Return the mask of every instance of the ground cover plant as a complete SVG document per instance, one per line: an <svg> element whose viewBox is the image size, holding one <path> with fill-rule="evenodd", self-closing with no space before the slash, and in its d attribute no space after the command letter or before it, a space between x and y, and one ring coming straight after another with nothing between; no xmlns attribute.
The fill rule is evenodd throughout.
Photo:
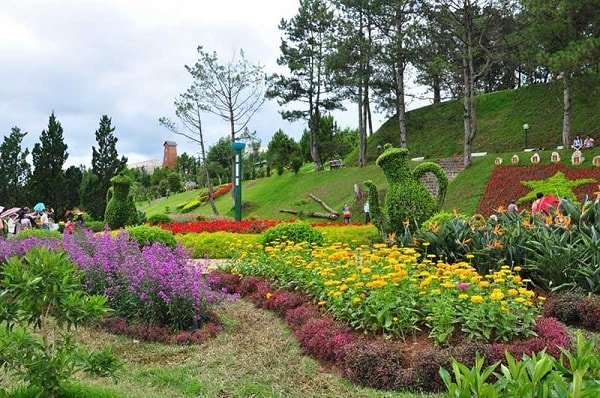
<svg viewBox="0 0 600 398"><path fill-rule="evenodd" d="M34 396L57 396L76 372L82 371L99 376L112 375L120 364L109 348L93 353L77 346L73 337L73 329L87 322L100 319L109 312L105 295L89 295L84 291L83 274L68 258L64 253L46 248L34 247L22 255L11 256L0 264L0 322L4 325L0 330L0 369L16 376L26 383L27 391ZM0 393L8 393L0 388Z"/></svg>
<svg viewBox="0 0 600 398"><path fill-rule="evenodd" d="M266 277L285 288L296 288L306 292L337 318L345 321L355 329L401 337L405 337L420 329L428 329L430 337L444 344L459 330L471 338L489 341L506 340L530 334L533 322L538 312L534 293L526 288L517 271L507 266L489 275L479 275L469 263L452 263L436 262L429 258L419 260L419 255L414 249L391 247L378 243L372 248L364 246L354 249L346 245L337 245L321 247L304 243L282 242L265 248L263 252L244 252L233 271L242 275L257 275Z"/></svg>

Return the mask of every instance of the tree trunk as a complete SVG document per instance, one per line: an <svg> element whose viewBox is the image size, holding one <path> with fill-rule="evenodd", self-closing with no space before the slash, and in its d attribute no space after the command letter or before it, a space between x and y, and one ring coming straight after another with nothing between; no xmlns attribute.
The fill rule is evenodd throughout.
<svg viewBox="0 0 600 398"><path fill-rule="evenodd" d="M366 131L366 125L363 101L363 85L361 80L358 89L358 109L359 141L359 145L358 164L360 168L366 165L366 146L367 142Z"/></svg>
<svg viewBox="0 0 600 398"><path fill-rule="evenodd" d="M570 85L569 87L570 82L567 76L567 73L563 72L563 119L562 140L564 148L569 148L570 144L571 118L571 104Z"/></svg>
<svg viewBox="0 0 600 398"><path fill-rule="evenodd" d="M434 77L432 86L434 95L433 102L433 104L440 104L441 102L441 95L440 80L438 76L437 76L435 77Z"/></svg>
<svg viewBox="0 0 600 398"><path fill-rule="evenodd" d="M475 91L474 84L475 74L473 62L472 45L473 22L471 13L472 9L465 3L464 14L466 28L464 34L463 69L464 87L463 92L464 130L464 152L463 161L465 166L470 165L472 158L472 144L476 134L477 124L475 104Z"/></svg>
<svg viewBox="0 0 600 398"><path fill-rule="evenodd" d="M214 190L213 189L209 173L208 165L206 161L206 155L203 137L202 127L199 108L197 108L198 118L198 123L199 137L201 152L203 166L205 173L207 181L209 202L211 206L212 210L215 215L219 214L215 204L212 195Z"/></svg>
<svg viewBox="0 0 600 398"><path fill-rule="evenodd" d="M315 165L315 171L319 171L323 170L322 162L318 145L319 141L319 132L320 118L319 111L315 110L310 117L309 126L311 134L311 156Z"/></svg>
<svg viewBox="0 0 600 398"><path fill-rule="evenodd" d="M396 70L396 91L397 111L400 134L400 146L403 148L407 148L406 110L405 99L404 74L405 64L403 56L400 52L398 55ZM401 12L398 11L396 18L397 37L402 37L402 19ZM402 48L398 50L401 52Z"/></svg>

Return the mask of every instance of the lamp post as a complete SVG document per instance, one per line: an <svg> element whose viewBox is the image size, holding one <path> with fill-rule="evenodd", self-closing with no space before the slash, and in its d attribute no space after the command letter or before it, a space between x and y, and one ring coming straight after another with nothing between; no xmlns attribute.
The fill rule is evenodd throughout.
<svg viewBox="0 0 600 398"><path fill-rule="evenodd" d="M528 135L529 125L524 123L523 128L525 135L525 149L527 149L528 145Z"/></svg>
<svg viewBox="0 0 600 398"><path fill-rule="evenodd" d="M234 188L235 215L235 221L241 221L242 206L241 199L241 188L242 170L241 153L245 147L245 143L241 142L233 142L231 145L233 150L235 151Z"/></svg>

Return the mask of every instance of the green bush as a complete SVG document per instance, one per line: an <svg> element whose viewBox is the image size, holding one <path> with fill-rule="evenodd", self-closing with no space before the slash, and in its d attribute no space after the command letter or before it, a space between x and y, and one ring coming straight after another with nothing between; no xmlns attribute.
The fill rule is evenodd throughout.
<svg viewBox="0 0 600 398"><path fill-rule="evenodd" d="M148 217L147 222L151 224L153 224L170 223L171 221L170 217L166 214L162 213L158 213Z"/></svg>
<svg viewBox="0 0 600 398"><path fill-rule="evenodd" d="M315 229L323 235L325 245L331 245L336 243L347 244L353 247L364 245L368 245L374 243L381 242L382 238L377 229L374 225L348 226L339 226L334 225L330 226L323 226L315 227Z"/></svg>
<svg viewBox="0 0 600 398"><path fill-rule="evenodd" d="M202 258L206 257L213 258L237 258L239 254L242 250L250 250L251 246L256 251L260 245L261 236L257 234L245 234L226 232L206 232L202 233L190 233L177 235L177 240L185 247L190 250L193 258Z"/></svg>
<svg viewBox="0 0 600 398"><path fill-rule="evenodd" d="M118 175L111 179L112 186L107 193L107 203L104 222L109 225L111 229L117 229L126 226L126 225L137 224L137 212L132 198L129 197L129 191L131 182L130 178L124 175Z"/></svg>
<svg viewBox="0 0 600 398"><path fill-rule="evenodd" d="M27 229L18 233L15 238L19 240L24 240L28 238L33 237L40 239L53 238L62 239L62 234L58 231L54 231L39 229Z"/></svg>
<svg viewBox="0 0 600 398"><path fill-rule="evenodd" d="M172 232L163 229L157 226L139 225L138 226L128 227L126 229L129 233L131 239L136 239L141 246L150 245L157 242L173 248L176 246L177 242Z"/></svg>
<svg viewBox="0 0 600 398"><path fill-rule="evenodd" d="M195 198L185 203L181 210L182 213L187 213L199 207L203 202L200 198Z"/></svg>
<svg viewBox="0 0 600 398"><path fill-rule="evenodd" d="M318 231L311 227L309 224L301 222L296 222L294 223L281 223L265 231L263 234L262 244L268 244L277 240L283 241L288 240L295 242L304 242L315 243L320 245L324 243L323 235Z"/></svg>
<svg viewBox="0 0 600 398"><path fill-rule="evenodd" d="M435 225L440 226L452 221L456 217L452 212L442 211L437 213L424 222L421 226L425 229L429 229ZM466 217L460 216L465 220L466 220Z"/></svg>
<svg viewBox="0 0 600 398"><path fill-rule="evenodd" d="M89 229L90 229L94 232L99 232L104 231L105 226L105 222L101 221L89 221L84 223L84 226Z"/></svg>
<svg viewBox="0 0 600 398"><path fill-rule="evenodd" d="M117 359L108 348L94 354L76 346L72 330L84 322L98 320L109 312L107 297L100 295L90 296L85 292L83 284L83 274L75 264L70 261L64 253L36 247L22 257L16 256L10 257L2 266L3 277L0 283L0 322L3 326L0 330L0 362L4 371L12 373L24 381L31 391L37 391L39 396L59 396L72 374L81 371L98 376L110 375L120 366ZM5 397L4 392L0 389L0 395Z"/></svg>

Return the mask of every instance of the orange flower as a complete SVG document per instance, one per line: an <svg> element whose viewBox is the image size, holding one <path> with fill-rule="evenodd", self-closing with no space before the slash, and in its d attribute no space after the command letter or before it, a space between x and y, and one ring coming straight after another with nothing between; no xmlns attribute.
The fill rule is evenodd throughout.
<svg viewBox="0 0 600 398"><path fill-rule="evenodd" d="M499 249L503 248L503 244L499 240L495 239L487 245L488 248L493 249Z"/></svg>
<svg viewBox="0 0 600 398"><path fill-rule="evenodd" d="M500 205L495 211L501 214L502 214L506 213L507 209L502 205Z"/></svg>

